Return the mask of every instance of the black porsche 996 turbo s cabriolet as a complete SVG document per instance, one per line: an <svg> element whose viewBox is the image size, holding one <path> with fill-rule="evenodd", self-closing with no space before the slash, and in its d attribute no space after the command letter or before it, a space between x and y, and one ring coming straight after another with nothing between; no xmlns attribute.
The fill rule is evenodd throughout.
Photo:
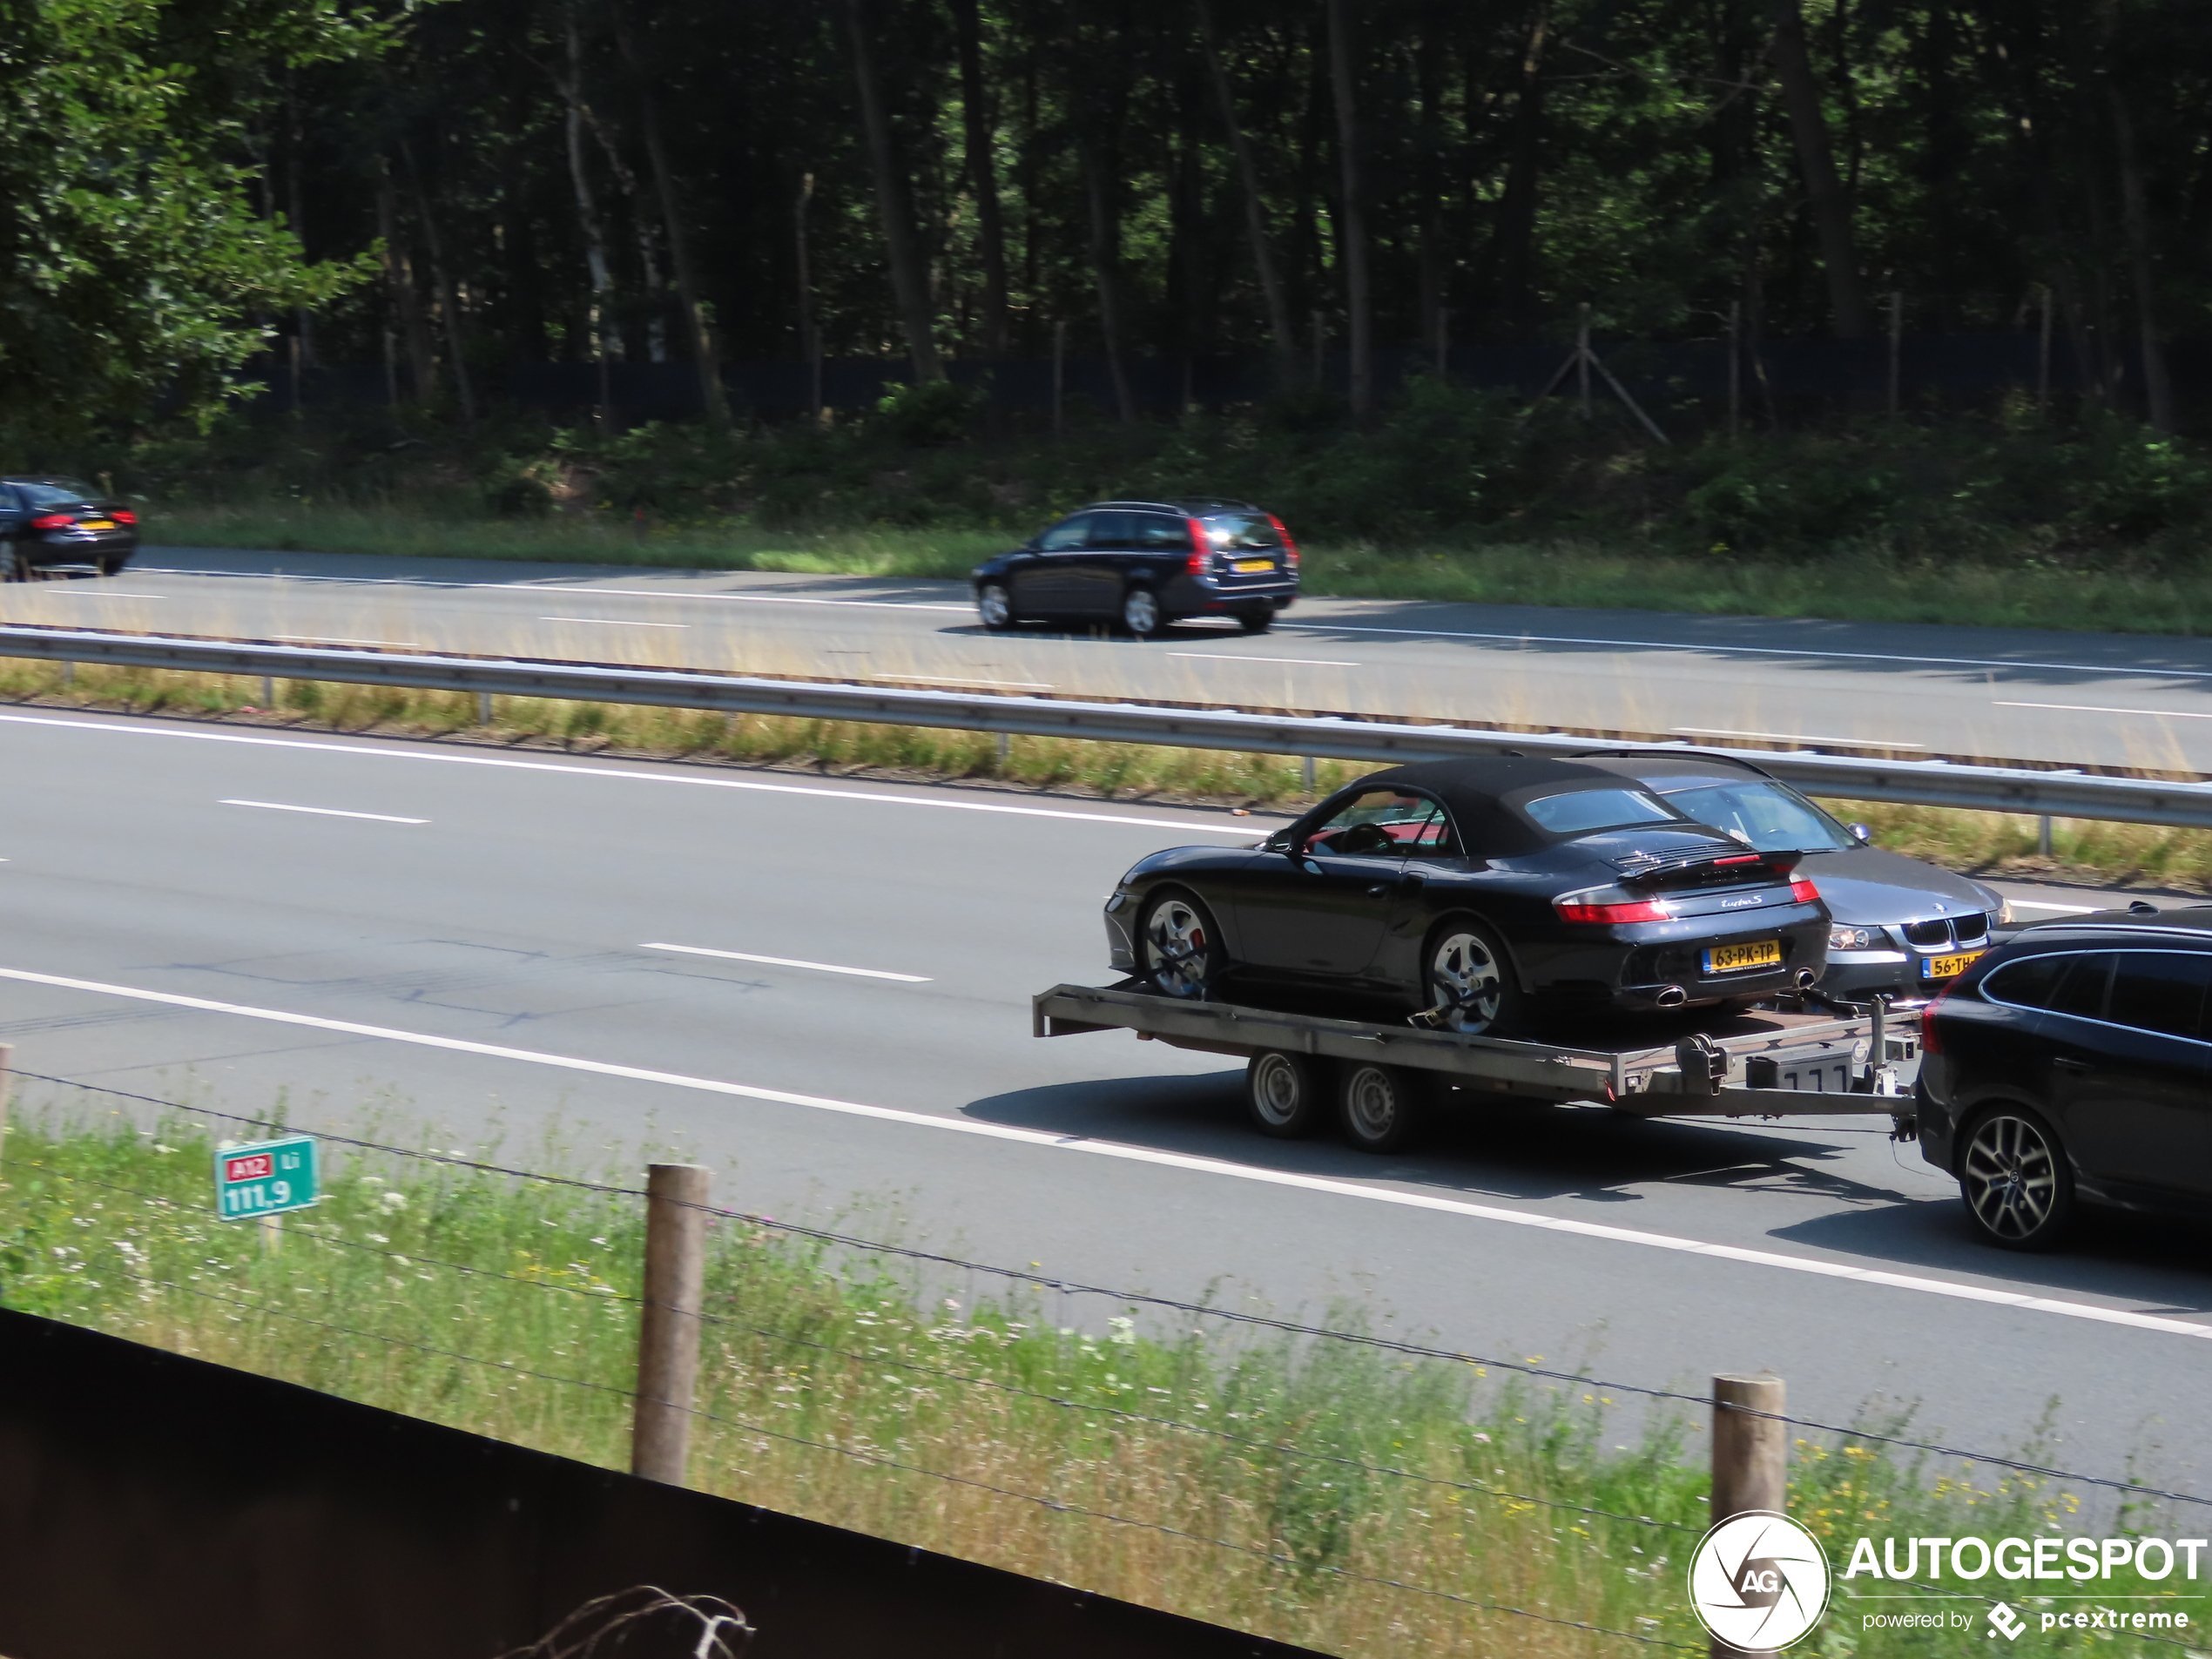
<svg viewBox="0 0 2212 1659"><path fill-rule="evenodd" d="M1762 850L1689 819L1616 771L1543 759L1497 758L1416 764L1377 773L1337 792L1287 828L1253 847L1178 847L1150 855L1127 873L1107 904L1105 919L1113 966L1171 997L1225 996L1238 985L1325 990L1392 1003L1430 1026L1471 1035L1510 1035L1541 1006L1646 1011L1749 1001L1811 984L1823 968L1830 919L1812 882L1794 877L1798 853Z"/></svg>

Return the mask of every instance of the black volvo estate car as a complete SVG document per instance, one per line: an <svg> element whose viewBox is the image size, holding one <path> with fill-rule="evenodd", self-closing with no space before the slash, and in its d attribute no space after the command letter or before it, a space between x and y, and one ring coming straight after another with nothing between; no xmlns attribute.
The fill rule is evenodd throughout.
<svg viewBox="0 0 2212 1659"><path fill-rule="evenodd" d="M1820 972L1831 921L1813 883L1795 876L1795 851L1759 851L1684 816L1632 781L1595 766L1547 759L1503 758L1417 764L1379 772L1337 792L1294 824L1253 847L1186 847L1152 854L1128 872L1108 902L1105 917L1111 961L1164 995L1200 999L1244 983L1325 991L1388 1003L1425 1024L1472 1035L1509 1035L1544 1003L1594 1010L1656 1010L1752 1001L1812 982Z"/></svg>
<svg viewBox="0 0 2212 1659"><path fill-rule="evenodd" d="M1028 543L977 566L972 574L979 614L986 628L1002 631L1029 620L1117 624L1136 637L1150 637L1178 619L1211 616L1235 619L1247 633L1264 632L1294 601L1298 587L1298 550L1278 519L1250 503L1208 499L1170 502L1118 501L1095 503L1049 527Z"/></svg>
<svg viewBox="0 0 2212 1659"><path fill-rule="evenodd" d="M0 577L12 581L30 580L39 569L64 565L91 565L103 576L114 576L128 563L138 543L136 513L81 481L65 477L10 476L0 479Z"/></svg>
<svg viewBox="0 0 2212 1659"><path fill-rule="evenodd" d="M2014 1249L2044 1249L2062 1237L2080 1200L2145 1210L2212 1208L2212 1023L2208 1023L2208 987L2212 987L2212 906L2157 911L2148 906L2032 926L1993 950L1925 1010L1918 1113L1923 1157L1958 1179L1969 1217L1988 1242Z"/></svg>

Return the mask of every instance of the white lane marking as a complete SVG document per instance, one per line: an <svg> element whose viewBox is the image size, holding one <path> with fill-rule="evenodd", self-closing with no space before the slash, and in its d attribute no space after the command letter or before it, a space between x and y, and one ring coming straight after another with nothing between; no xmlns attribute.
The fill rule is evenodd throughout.
<svg viewBox="0 0 2212 1659"><path fill-rule="evenodd" d="M177 727L48 718L23 714L0 714L0 723L24 724L111 733L284 747L354 756L426 761L824 798L873 804L907 805L954 810L1224 834L1248 840L1258 839L1251 825L1221 825L986 802L841 790L672 772L664 773L421 750L408 747L381 748Z"/></svg>
<svg viewBox="0 0 2212 1659"><path fill-rule="evenodd" d="M98 588L85 589L56 586L50 590L55 595L71 597L91 597L152 600L165 599L168 596Z"/></svg>
<svg viewBox="0 0 2212 1659"><path fill-rule="evenodd" d="M567 616L541 616L538 620L549 622L579 624L591 625L621 626L673 630L687 630L690 624L624 619L613 619Z"/></svg>
<svg viewBox="0 0 2212 1659"><path fill-rule="evenodd" d="M667 943L648 942L638 948L673 952L701 956L912 983L931 983L930 977L794 959Z"/></svg>
<svg viewBox="0 0 2212 1659"><path fill-rule="evenodd" d="M226 799L218 802L224 805L326 816L411 825L423 825L432 821L427 819L319 808L310 806L233 799Z"/></svg>
<svg viewBox="0 0 2212 1659"><path fill-rule="evenodd" d="M2170 718L2212 718L2212 711L2188 711L2095 705L2081 705L2056 703L1998 701L1993 706L2075 711L2086 711Z"/></svg>
<svg viewBox="0 0 2212 1659"><path fill-rule="evenodd" d="M369 638L275 634L269 637L280 642L327 644L378 646L390 649L416 651L428 649L416 642L398 642Z"/></svg>
<svg viewBox="0 0 2212 1659"><path fill-rule="evenodd" d="M789 1105L1096 1156L1690 1255L2183 1336L2212 1339L2212 1325L1771 1251L1713 1244L1683 1238L1236 1163L1227 1161L1042 1131L843 1101L733 1082L11 968L0 968L0 978L238 1016Z"/></svg>
<svg viewBox="0 0 2212 1659"><path fill-rule="evenodd" d="M1052 684L1015 680L916 674L878 674L872 678L890 680L968 685L985 685L1046 690L1053 689Z"/></svg>
<svg viewBox="0 0 2212 1659"><path fill-rule="evenodd" d="M1759 731L1674 726L1669 731L1677 734L1746 738L1807 743L1824 743L1863 748L1919 749L1925 745L1908 741L1852 737L1824 736Z"/></svg>
<svg viewBox="0 0 2212 1659"><path fill-rule="evenodd" d="M2058 904L2013 899L2010 902L2013 910L2027 909L2064 914L2089 914L2114 907Z"/></svg>
<svg viewBox="0 0 2212 1659"><path fill-rule="evenodd" d="M1563 644L1740 656L1912 664L1939 666L2032 670L2137 678L2212 679L2212 670L2120 664L2090 664L2020 658L1988 658L1756 645L1737 643L1660 641L1620 637L1559 636L1303 621L1278 623L1278 627L1290 631L1371 633L1417 637L1484 640L1514 644Z"/></svg>
<svg viewBox="0 0 2212 1659"><path fill-rule="evenodd" d="M1300 665L1360 666L1359 663L1331 659L1298 659L1247 655L1240 653L1222 653L1195 651L1171 651L1165 654L1172 657Z"/></svg>
<svg viewBox="0 0 2212 1659"><path fill-rule="evenodd" d="M560 586L533 589L538 593L570 593L704 600L739 603L815 605L853 608L914 609L973 614L973 606L931 602L842 599L812 597L720 592L684 593L666 590ZM452 584L474 589L514 590L512 584L478 583Z"/></svg>

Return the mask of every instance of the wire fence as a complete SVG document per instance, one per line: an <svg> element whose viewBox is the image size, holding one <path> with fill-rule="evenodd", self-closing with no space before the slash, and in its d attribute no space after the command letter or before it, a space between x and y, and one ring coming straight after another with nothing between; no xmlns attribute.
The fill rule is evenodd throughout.
<svg viewBox="0 0 2212 1659"><path fill-rule="evenodd" d="M1147 1292L1084 1283L907 1245L708 1204L690 1206L713 1222L742 1225L764 1240L778 1238L996 1279L1015 1291L1051 1292L1269 1333L1301 1343L1335 1343L1415 1361L1481 1368L1579 1390L1711 1409L1711 1398L1544 1366L1537 1361L1479 1354ZM880 1366L996 1395L1197 1439L1216 1446L1493 1502L1644 1529L1653 1534L1698 1537L1703 1527L1552 1497L1484 1480L1445 1475L1099 1400L889 1352L873 1351L705 1311L700 1324L862 1366ZM1647 1647L1703 1652L1696 1645L1312 1559L1268 1544L1251 1543L931 1467L868 1445L845 1445L722 1412L679 1403L677 1408L696 1421L1114 1527L1139 1530L1341 1582L1380 1588ZM117 1276L141 1286L461 1364L622 1401L637 1401L637 1390L317 1317L276 1303L132 1271L127 1264ZM2212 1508L2212 1500L2197 1494L1855 1426L1736 1406L1732 1409L1832 1438L2101 1489L2131 1499ZM316 1130L317 1140L360 1152L627 1201L646 1198L644 1188L528 1170L455 1150L441 1151ZM284 1238L543 1291L642 1308L644 1299L607 1285L564 1283L401 1250L294 1222ZM9 1076L178 1115L281 1133L299 1132L284 1118L231 1112L15 1068ZM63 1178L149 1204L217 1217L217 1206L81 1172ZM1911 1589L1996 1602L1998 1597L1912 1582ZM2133 1633L2155 1644L2188 1647L2147 1633Z"/></svg>

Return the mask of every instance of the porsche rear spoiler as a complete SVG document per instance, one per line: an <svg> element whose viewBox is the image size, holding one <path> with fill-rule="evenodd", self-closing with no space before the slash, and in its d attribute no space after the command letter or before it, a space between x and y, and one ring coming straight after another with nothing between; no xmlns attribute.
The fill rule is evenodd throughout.
<svg viewBox="0 0 2212 1659"><path fill-rule="evenodd" d="M1649 891L1679 891L1747 885L1787 885L1804 855L1799 850L1766 852L1742 851L1659 860L1621 872L1622 884Z"/></svg>

